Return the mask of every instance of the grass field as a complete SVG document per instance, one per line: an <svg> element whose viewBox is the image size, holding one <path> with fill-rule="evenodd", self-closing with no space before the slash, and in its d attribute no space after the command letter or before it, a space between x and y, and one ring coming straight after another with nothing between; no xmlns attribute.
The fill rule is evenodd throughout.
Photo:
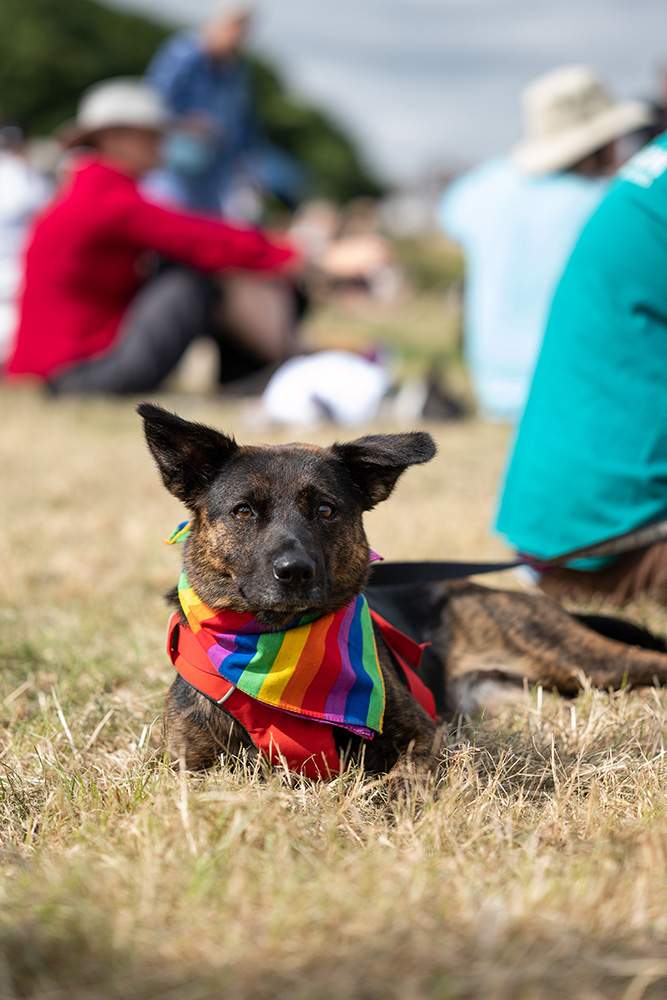
<svg viewBox="0 0 667 1000"><path fill-rule="evenodd" d="M0 998L88 998L280 1000L425 1000L557 998L642 1000L667 996L667 761L664 748L667 698L661 691L610 694L585 690L573 704L535 692L530 709L495 721L452 727L447 737L444 768L422 803L388 804L384 786L353 773L325 785L248 773L240 766L196 777L148 764L157 737L162 700L173 675L163 648L167 614L161 595L175 582L180 555L161 542L181 517L181 507L164 492L144 445L132 402L49 401L31 390L0 391L0 560L0 720ZM505 551L487 532L507 431L474 419L459 425L432 427L440 451L433 463L410 471L390 501L367 517L372 546L389 558L494 558ZM382 332L406 315L413 359L429 357L435 334L434 302L425 300L390 316L359 316L347 321L357 334ZM233 410L212 399L174 394L158 399L187 417L212 422L251 440ZM632 613L667 632L667 615L645 602ZM340 318L331 311L317 321L323 335L335 330ZM333 435L323 429L312 439L325 444Z"/></svg>

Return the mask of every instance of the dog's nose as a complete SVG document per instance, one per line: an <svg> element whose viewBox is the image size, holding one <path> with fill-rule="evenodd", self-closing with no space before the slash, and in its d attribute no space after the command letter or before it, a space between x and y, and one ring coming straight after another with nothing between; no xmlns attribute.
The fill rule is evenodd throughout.
<svg viewBox="0 0 667 1000"><path fill-rule="evenodd" d="M286 585L299 586L312 581L315 576L315 563L308 557L304 555L285 555L277 558L273 564L273 574L276 580Z"/></svg>

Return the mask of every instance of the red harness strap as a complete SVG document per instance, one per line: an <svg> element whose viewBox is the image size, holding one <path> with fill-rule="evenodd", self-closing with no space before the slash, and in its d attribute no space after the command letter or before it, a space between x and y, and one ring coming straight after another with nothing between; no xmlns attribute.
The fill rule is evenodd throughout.
<svg viewBox="0 0 667 1000"><path fill-rule="evenodd" d="M371 608L371 618L377 626L384 641L394 656L403 672L409 691L422 708L435 720L436 716L434 695L417 674L424 650L430 643L419 644L392 625Z"/></svg>
<svg viewBox="0 0 667 1000"><path fill-rule="evenodd" d="M167 652L178 673L198 691L217 703L242 725L255 746L273 764L278 766L284 761L289 768L313 779L325 779L340 773L343 768L335 743L332 725L278 710L262 703L241 691L219 674L188 626L184 626L175 612L168 623ZM435 704L433 695L406 660L418 667L425 644L419 645L371 610L371 616L403 672L410 692L431 717L435 719Z"/></svg>

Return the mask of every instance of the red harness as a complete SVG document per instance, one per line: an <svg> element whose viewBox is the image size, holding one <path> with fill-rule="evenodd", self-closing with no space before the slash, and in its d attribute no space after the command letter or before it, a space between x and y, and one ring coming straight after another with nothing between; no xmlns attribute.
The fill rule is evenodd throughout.
<svg viewBox="0 0 667 1000"><path fill-rule="evenodd" d="M183 624L178 613L174 613L168 623L167 652L178 673L196 689L229 713L245 730L256 748L273 764L285 763L289 768L313 779L328 778L340 773L344 768L335 744L333 726L302 716L297 716L263 704L241 691L219 674L188 626ZM433 695L416 673L426 644L418 644L371 609L371 616L384 641L397 661L410 693L431 717L435 720L435 703Z"/></svg>

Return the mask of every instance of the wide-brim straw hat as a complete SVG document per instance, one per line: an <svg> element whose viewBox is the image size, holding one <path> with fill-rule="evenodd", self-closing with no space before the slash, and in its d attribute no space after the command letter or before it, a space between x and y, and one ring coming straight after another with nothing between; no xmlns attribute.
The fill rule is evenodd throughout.
<svg viewBox="0 0 667 1000"><path fill-rule="evenodd" d="M566 170L597 150L617 139L652 123L655 113L648 104L633 100L615 102L602 82L589 68L582 66L567 66L547 73L526 87L521 97L524 117L524 136L511 152L511 157L516 166L526 173L536 175Z"/></svg>
<svg viewBox="0 0 667 1000"><path fill-rule="evenodd" d="M119 77L98 83L87 89L81 97L75 118L61 127L59 134L61 141L66 148L86 144L94 140L95 135L104 129L118 127L133 128L161 133L168 126L170 118L169 110L160 93L152 86L139 78Z"/></svg>

